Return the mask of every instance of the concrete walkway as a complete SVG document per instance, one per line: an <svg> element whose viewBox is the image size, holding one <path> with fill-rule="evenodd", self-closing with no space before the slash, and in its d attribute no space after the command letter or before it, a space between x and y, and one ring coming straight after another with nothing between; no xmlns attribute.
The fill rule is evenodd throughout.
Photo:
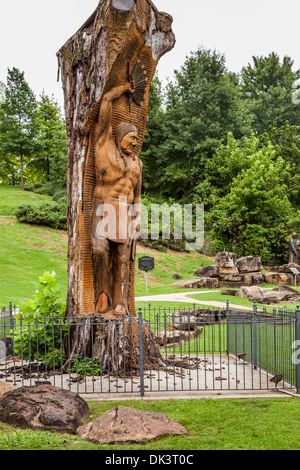
<svg viewBox="0 0 300 470"><path fill-rule="evenodd" d="M197 299L187 297L190 295L201 294L205 295L206 294L217 293L221 292L219 290L199 291L194 291L182 292L171 294L166 294L156 295L150 296L136 297L136 302L149 302L149 303L158 301L169 302L188 303L193 304L193 303L206 306L220 308L226 308L226 302L204 301ZM231 308L236 308L241 310L250 311L249 307L242 306L236 305L231 305Z"/></svg>

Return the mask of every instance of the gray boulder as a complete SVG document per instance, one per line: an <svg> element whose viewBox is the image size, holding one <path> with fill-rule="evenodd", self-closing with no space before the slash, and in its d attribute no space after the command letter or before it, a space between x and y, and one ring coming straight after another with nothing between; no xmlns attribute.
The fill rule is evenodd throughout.
<svg viewBox="0 0 300 470"><path fill-rule="evenodd" d="M195 276L203 277L207 277L211 278L215 277L219 277L220 271L219 266L214 265L210 265L196 271L194 273Z"/></svg>
<svg viewBox="0 0 300 470"><path fill-rule="evenodd" d="M263 268L261 260L261 258L257 257L250 256L246 256L241 258L237 260L237 266L240 273L249 273L260 272Z"/></svg>
<svg viewBox="0 0 300 470"><path fill-rule="evenodd" d="M221 252L217 254L215 260L215 265L219 266L221 268L231 268L236 267L237 257L238 256L234 253L228 252Z"/></svg>

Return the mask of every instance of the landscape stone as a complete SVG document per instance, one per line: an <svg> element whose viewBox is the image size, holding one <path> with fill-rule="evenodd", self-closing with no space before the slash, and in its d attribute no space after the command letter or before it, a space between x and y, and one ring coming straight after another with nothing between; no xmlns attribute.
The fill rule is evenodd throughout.
<svg viewBox="0 0 300 470"><path fill-rule="evenodd" d="M277 270L277 272L282 273L292 274L291 268L294 268L298 270L300 274L300 265L299 265L295 263L291 263L289 264L283 265L278 267Z"/></svg>
<svg viewBox="0 0 300 470"><path fill-rule="evenodd" d="M261 260L261 258L257 257L250 256L246 256L238 259L236 264L240 273L249 273L260 272L263 268Z"/></svg>
<svg viewBox="0 0 300 470"><path fill-rule="evenodd" d="M138 410L122 406L106 411L106 413L92 422L78 428L77 433L80 437L87 441L99 444L106 444L124 442L144 442L158 438L167 435L187 435L188 433L185 428L165 415L143 410Z"/></svg>
<svg viewBox="0 0 300 470"><path fill-rule="evenodd" d="M235 289L222 289L220 292L221 295L231 296L235 296L237 292Z"/></svg>
<svg viewBox="0 0 300 470"><path fill-rule="evenodd" d="M261 303L264 297L265 293L265 291L261 288L257 286L242 286L236 293L236 297L243 298L252 301L256 301Z"/></svg>
<svg viewBox="0 0 300 470"><path fill-rule="evenodd" d="M221 280L219 281L232 282L242 282L244 279L244 277L237 272L239 271L235 268L231 268L233 269L232 272L223 273L223 272L221 273L219 279Z"/></svg>
<svg viewBox="0 0 300 470"><path fill-rule="evenodd" d="M2 399L5 394L11 391L16 389L15 386L9 383L4 382L0 382L0 400Z"/></svg>
<svg viewBox="0 0 300 470"><path fill-rule="evenodd" d="M255 272L253 273L247 273L243 275L244 280L244 284L248 286L259 285L263 285L265 282L263 274L259 272Z"/></svg>
<svg viewBox="0 0 300 470"><path fill-rule="evenodd" d="M285 285L289 286L290 285L294 285L294 278L293 274L282 273L278 272L264 272L263 275L265 283L279 285L283 286Z"/></svg>
<svg viewBox="0 0 300 470"><path fill-rule="evenodd" d="M219 282L217 278L194 278L196 279L184 280L180 281L170 284L174 287L188 289L206 288L209 289L217 288L219 286Z"/></svg>
<svg viewBox="0 0 300 470"><path fill-rule="evenodd" d="M205 277L213 278L214 277L219 277L220 271L219 266L214 265L210 265L202 268L194 272L194 276Z"/></svg>
<svg viewBox="0 0 300 470"><path fill-rule="evenodd" d="M87 403L77 394L64 389L45 385L33 387L24 387L13 390L4 395L0 402L0 421L15 426L22 428L29 428L35 430L51 431L51 430L62 433L75 433L78 426L89 417L89 409Z"/></svg>
<svg viewBox="0 0 300 470"><path fill-rule="evenodd" d="M237 257L238 256L234 253L226 252L221 252L217 254L215 260L215 265L219 266L221 268L231 268L236 267Z"/></svg>
<svg viewBox="0 0 300 470"><path fill-rule="evenodd" d="M290 288L287 288L283 286L275 288L271 291L267 291L257 286L242 286L236 293L236 297L244 298L251 301L255 301L262 304L278 303L283 302L295 302L300 300L300 294L296 291Z"/></svg>

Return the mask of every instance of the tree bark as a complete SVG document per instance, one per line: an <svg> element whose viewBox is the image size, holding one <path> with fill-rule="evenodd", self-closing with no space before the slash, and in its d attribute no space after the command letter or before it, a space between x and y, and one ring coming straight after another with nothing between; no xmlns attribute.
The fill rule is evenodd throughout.
<svg viewBox="0 0 300 470"><path fill-rule="evenodd" d="M24 169L23 160L23 156L21 153L20 158L20 164L21 180L21 188L23 192L25 187L24 184Z"/></svg>

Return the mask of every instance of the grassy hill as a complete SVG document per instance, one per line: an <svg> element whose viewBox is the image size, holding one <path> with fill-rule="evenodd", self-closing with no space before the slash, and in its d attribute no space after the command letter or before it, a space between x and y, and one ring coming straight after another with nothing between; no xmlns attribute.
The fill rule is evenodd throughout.
<svg viewBox="0 0 300 470"><path fill-rule="evenodd" d="M0 186L0 305L7 306L10 301L18 306L33 296L40 276L46 271L56 271L58 282L65 296L67 292L67 233L63 231L45 227L28 225L19 223L13 214L20 204L33 204L38 205L44 202L53 202L50 197L29 192L23 192L17 187ZM156 263L155 271L149 273L149 295L175 292L180 290L170 286L173 281L173 273L178 272L184 280L193 277L193 272L201 267L212 263L209 259L196 253L182 253L171 251L161 252L147 248L142 245L138 245L137 258L146 255L154 256ZM145 296L145 273L137 270L136 279L136 296Z"/></svg>

